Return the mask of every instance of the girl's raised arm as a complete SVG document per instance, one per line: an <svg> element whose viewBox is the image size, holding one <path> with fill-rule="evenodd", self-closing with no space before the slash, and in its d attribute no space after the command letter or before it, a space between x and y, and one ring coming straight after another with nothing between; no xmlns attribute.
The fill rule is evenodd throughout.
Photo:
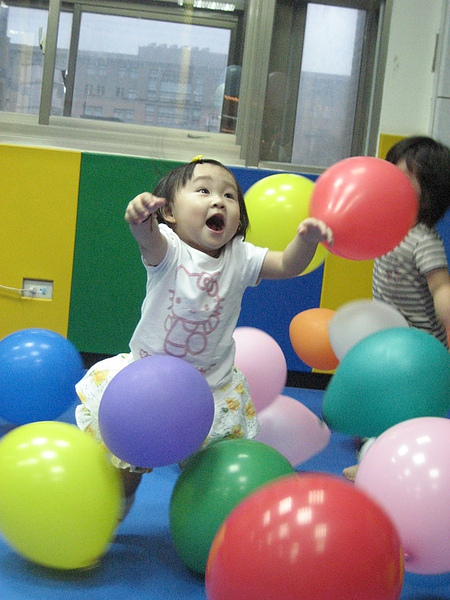
<svg viewBox="0 0 450 600"><path fill-rule="evenodd" d="M288 244L283 252L268 251L262 266L260 274L260 279L284 279L294 277L302 273L308 266L314 256L318 243L325 241L332 245L333 241L333 234L330 228L325 225L322 221L314 218L307 218L299 224L297 234L293 240Z"/></svg>
<svg viewBox="0 0 450 600"><path fill-rule="evenodd" d="M144 192L135 197L128 205L125 214L125 221L129 223L131 232L138 244L142 255L146 264L153 266L158 265L163 259L167 250L167 240L160 232L155 215L156 211L165 204L165 199L157 197L147 192Z"/></svg>

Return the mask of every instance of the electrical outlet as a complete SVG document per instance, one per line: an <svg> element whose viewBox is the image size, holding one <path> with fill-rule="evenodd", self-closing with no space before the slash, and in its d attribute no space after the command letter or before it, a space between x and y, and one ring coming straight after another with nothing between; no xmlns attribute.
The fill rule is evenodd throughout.
<svg viewBox="0 0 450 600"><path fill-rule="evenodd" d="M49 300L52 299L53 293L53 281L47 280L40 280L28 279L24 278L22 286L22 296L29 298Z"/></svg>

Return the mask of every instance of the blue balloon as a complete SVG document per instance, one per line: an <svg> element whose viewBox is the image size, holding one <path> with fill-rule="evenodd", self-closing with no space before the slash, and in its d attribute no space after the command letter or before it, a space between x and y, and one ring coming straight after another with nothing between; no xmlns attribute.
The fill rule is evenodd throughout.
<svg viewBox="0 0 450 600"><path fill-rule="evenodd" d="M73 344L58 333L45 329L34 328L20 330L7 336L0 341L0 418L12 424L21 425L37 421L48 421L58 418L69 408L76 398L75 385L83 376L84 370L81 356Z"/></svg>

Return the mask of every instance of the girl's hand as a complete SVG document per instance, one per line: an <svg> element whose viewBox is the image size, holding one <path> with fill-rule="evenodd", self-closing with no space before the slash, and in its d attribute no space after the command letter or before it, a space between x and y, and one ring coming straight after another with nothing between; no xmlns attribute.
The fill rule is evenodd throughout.
<svg viewBox="0 0 450 600"><path fill-rule="evenodd" d="M139 225L148 219L156 211L165 204L165 198L159 198L147 192L144 192L135 197L132 201L130 201L126 209L125 216L125 221L131 225Z"/></svg>
<svg viewBox="0 0 450 600"><path fill-rule="evenodd" d="M312 244L317 244L321 242L326 242L332 246L334 239L332 230L321 220L314 218L308 218L301 222L298 228L298 235L306 242Z"/></svg>

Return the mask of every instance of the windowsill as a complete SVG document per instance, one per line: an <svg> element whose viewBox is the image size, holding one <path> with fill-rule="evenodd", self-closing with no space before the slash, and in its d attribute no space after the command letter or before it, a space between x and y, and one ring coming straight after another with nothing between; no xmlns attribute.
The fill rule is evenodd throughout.
<svg viewBox="0 0 450 600"><path fill-rule="evenodd" d="M65 149L123 155L127 155L178 161L189 161L195 156L199 154L213 158L228 165L243 166L246 162L239 157L240 147L236 145L236 136L229 134L159 128L86 119L78 119L66 117L51 117L49 125L39 125L37 115L18 114L0 111L0 143L5 144Z"/></svg>

